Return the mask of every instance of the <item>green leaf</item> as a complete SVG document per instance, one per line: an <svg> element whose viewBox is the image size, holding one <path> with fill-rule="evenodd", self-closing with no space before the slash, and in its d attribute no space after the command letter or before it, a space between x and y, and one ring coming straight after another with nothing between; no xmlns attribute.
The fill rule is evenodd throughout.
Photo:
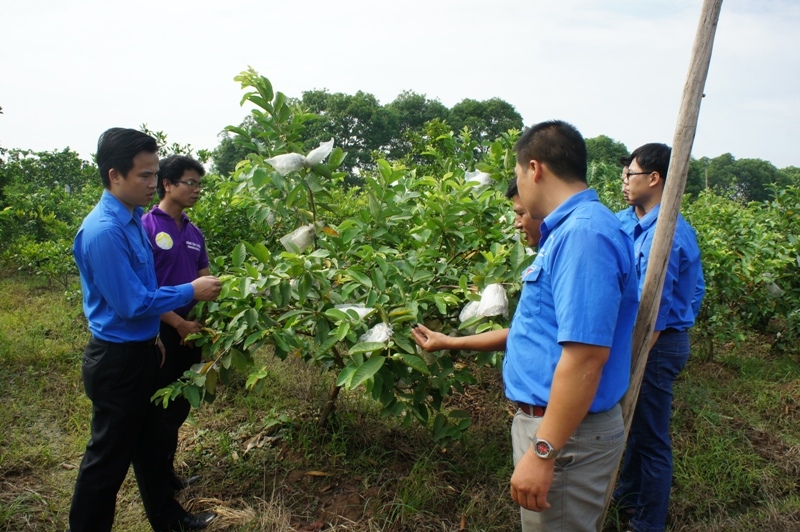
<svg viewBox="0 0 800 532"><path fill-rule="evenodd" d="M205 388L207 392L213 395L215 394L218 380L218 372L212 368L206 374Z"/></svg>
<svg viewBox="0 0 800 532"><path fill-rule="evenodd" d="M325 316L335 321L348 321L352 318L347 313L341 310L334 308L329 308L324 312Z"/></svg>
<svg viewBox="0 0 800 532"><path fill-rule="evenodd" d="M372 288L372 281L368 276L363 273L352 268L345 269L345 273L349 275L361 284L368 288Z"/></svg>
<svg viewBox="0 0 800 532"><path fill-rule="evenodd" d="M404 353L401 356L402 361L414 369L426 375L430 375L431 374L430 370L424 360L420 356Z"/></svg>
<svg viewBox="0 0 800 532"><path fill-rule="evenodd" d="M338 341L342 341L347 335L350 331L350 323L345 321L340 323L335 332L336 337Z"/></svg>
<svg viewBox="0 0 800 532"><path fill-rule="evenodd" d="M249 277L254 280L258 280L259 274L258 270L255 266L248 262L249 263L245 263L245 268Z"/></svg>
<svg viewBox="0 0 800 532"><path fill-rule="evenodd" d="M255 342L265 336L266 331L257 331L250 334L246 339L242 347L246 350Z"/></svg>
<svg viewBox="0 0 800 532"><path fill-rule="evenodd" d="M233 264L236 267L241 267L245 259L246 255L246 248L244 244L240 243L234 248L232 256Z"/></svg>
<svg viewBox="0 0 800 532"><path fill-rule="evenodd" d="M349 365L343 368L338 377L336 385L339 386L344 386L348 382L349 382L355 372L357 367L353 365Z"/></svg>
<svg viewBox="0 0 800 532"><path fill-rule="evenodd" d="M411 342L404 336L397 334L392 337L394 343L404 351L408 353L416 353L415 349Z"/></svg>
<svg viewBox="0 0 800 532"><path fill-rule="evenodd" d="M377 373L385 362L386 358L382 356L373 356L355 370L347 385L347 389L353 389Z"/></svg>
<svg viewBox="0 0 800 532"><path fill-rule="evenodd" d="M255 327L258 322L258 314L255 309L251 308L248 308L245 314L245 318L248 328L251 329L255 328Z"/></svg>
<svg viewBox="0 0 800 532"><path fill-rule="evenodd" d="M261 167L258 167L254 169L252 177L253 185L257 188L261 188L267 180L267 172L265 168Z"/></svg>
<svg viewBox="0 0 800 532"><path fill-rule="evenodd" d="M285 201L287 208L293 208L301 193L305 190L305 186L301 183L295 186L295 187L289 194Z"/></svg>
<svg viewBox="0 0 800 532"><path fill-rule="evenodd" d="M250 371L251 367L251 362L248 357L237 349L232 349L231 352L232 358L231 356L232 365L239 371L245 374Z"/></svg>
<svg viewBox="0 0 800 532"><path fill-rule="evenodd" d="M199 407L201 403L201 395L200 390L197 386L185 386L183 391L184 395L193 408Z"/></svg>
<svg viewBox="0 0 800 532"><path fill-rule="evenodd" d="M350 356L363 353L370 353L375 351L382 350L386 348L386 344L381 342L360 342L351 347L349 350Z"/></svg>
<svg viewBox="0 0 800 532"><path fill-rule="evenodd" d="M269 251L266 247L262 242L255 243L257 244L244 243L248 252L256 258L260 262L263 264L267 264L271 262L271 256Z"/></svg>
<svg viewBox="0 0 800 532"><path fill-rule="evenodd" d="M319 345L316 351L315 355L321 355L330 350L338 341L335 335L330 335L326 340Z"/></svg>

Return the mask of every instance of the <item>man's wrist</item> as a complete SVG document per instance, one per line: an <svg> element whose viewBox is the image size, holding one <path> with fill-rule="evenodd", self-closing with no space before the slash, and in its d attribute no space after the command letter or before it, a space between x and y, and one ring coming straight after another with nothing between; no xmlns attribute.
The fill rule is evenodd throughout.
<svg viewBox="0 0 800 532"><path fill-rule="evenodd" d="M561 449L556 449L549 441L535 436L532 446L535 455L540 458L546 460L555 459L559 453Z"/></svg>

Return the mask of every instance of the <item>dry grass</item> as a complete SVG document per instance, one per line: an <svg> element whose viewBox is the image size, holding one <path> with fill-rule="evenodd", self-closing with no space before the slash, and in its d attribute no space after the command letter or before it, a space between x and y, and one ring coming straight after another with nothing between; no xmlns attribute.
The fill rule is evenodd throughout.
<svg viewBox="0 0 800 532"><path fill-rule="evenodd" d="M334 378L297 360L280 361L262 352L259 360L271 371L260 394L245 393L242 377L225 387L214 404L201 406L182 430L177 462L180 474L200 474L202 479L177 496L184 506L193 511L215 511L221 515L209 530L248 531L517 531L518 515L508 496L507 483L511 473L508 411L497 369L476 369L479 383L450 399L450 406L469 411L474 423L459 443L437 450L424 427L403 428L396 419L381 419L377 405L356 392L340 394L335 418L326 430L317 427L318 417ZM800 430L797 423L800 412L800 368L794 359L769 352L769 346L756 337L740 352L730 349L712 362L691 362L677 385L674 427L676 470L670 520L672 531L800 530ZM3 364L0 418L0 531L64 531L72 488L89 431L90 404L83 393L78 362L87 336L77 301L18 277L0 278L0 297L9 302L0 309L0 354ZM119 493L115 529L133 532L149 531L135 482L130 474ZM606 530L618 529L612 518Z"/></svg>

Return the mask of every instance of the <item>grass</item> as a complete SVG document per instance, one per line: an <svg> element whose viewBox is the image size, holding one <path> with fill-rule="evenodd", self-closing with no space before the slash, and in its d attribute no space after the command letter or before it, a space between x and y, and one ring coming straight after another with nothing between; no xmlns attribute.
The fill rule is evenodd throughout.
<svg viewBox="0 0 800 532"><path fill-rule="evenodd" d="M182 429L177 465L183 474L202 474L202 480L178 495L189 510L217 510L221 516L211 530L250 531L334 530L339 531L517 531L518 514L508 495L508 480L512 472L509 433L511 418L497 370L478 368L478 383L451 401L472 414L473 424L461 441L445 449L435 448L423 427L402 428L396 419L382 419L376 404L357 393L341 393L334 421L326 431L317 428L317 420L334 378L295 359L282 362L262 353L271 374L260 393L245 393L243 376L226 386L212 405L203 405ZM796 356L774 354L761 338L753 336L739 347L720 350L712 362L691 361L676 385L673 431L675 470L670 516L670 531L700 531L799 530L800 526L800 369ZM0 278L0 359L3 374L0 390L0 531L60 531L66 528L69 503L80 459L89 435L90 405L83 392L79 360L88 335L76 294L46 287L38 279L8 274ZM116 530L149 531L134 480L129 474L118 496ZM612 512L606 531L618 529Z"/></svg>

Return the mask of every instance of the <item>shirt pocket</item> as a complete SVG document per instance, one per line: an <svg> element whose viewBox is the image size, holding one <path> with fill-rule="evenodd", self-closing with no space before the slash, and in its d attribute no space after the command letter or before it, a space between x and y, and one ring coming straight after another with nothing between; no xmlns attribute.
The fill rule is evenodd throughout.
<svg viewBox="0 0 800 532"><path fill-rule="evenodd" d="M537 315L541 312L542 288L543 281L541 265L534 263L524 274L522 279L523 289L520 299L519 305L523 316L533 316Z"/></svg>
<svg viewBox="0 0 800 532"><path fill-rule="evenodd" d="M151 261L151 255L148 249L141 246L133 248L133 257L132 266L138 277L144 281L148 277L147 273L152 270L154 272L154 266Z"/></svg>

